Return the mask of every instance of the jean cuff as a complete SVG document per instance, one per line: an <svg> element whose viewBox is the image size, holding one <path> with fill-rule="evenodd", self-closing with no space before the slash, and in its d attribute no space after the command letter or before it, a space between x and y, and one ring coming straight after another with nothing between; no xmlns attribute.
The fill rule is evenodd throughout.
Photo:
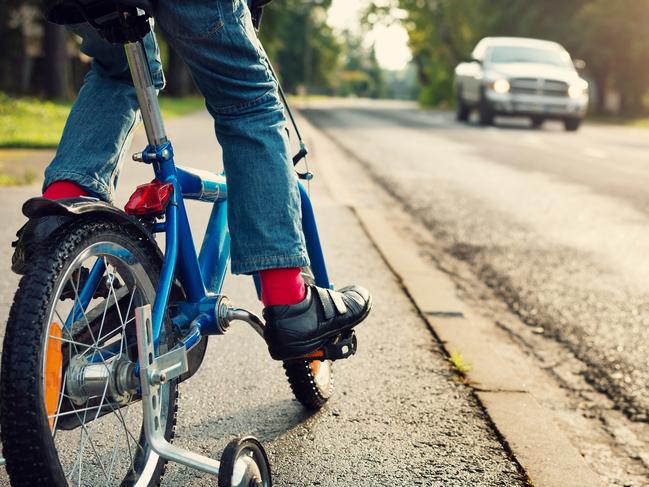
<svg viewBox="0 0 649 487"><path fill-rule="evenodd" d="M305 267L311 265L307 253L304 251L297 254L273 256L265 256L243 259L232 259L232 274L251 274L263 270L285 268Z"/></svg>
<svg viewBox="0 0 649 487"><path fill-rule="evenodd" d="M63 171L55 171L47 172L43 186L43 192L51 184L58 181L69 181L78 185L88 192L92 196L96 197L104 201L110 202L112 199L110 188L103 182L85 173L79 173L67 170Z"/></svg>

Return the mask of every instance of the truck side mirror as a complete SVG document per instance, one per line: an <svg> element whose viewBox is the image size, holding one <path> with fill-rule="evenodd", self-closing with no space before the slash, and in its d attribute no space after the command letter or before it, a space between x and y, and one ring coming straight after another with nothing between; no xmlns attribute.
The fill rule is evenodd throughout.
<svg viewBox="0 0 649 487"><path fill-rule="evenodd" d="M587 65L585 61L581 59L577 59L573 60L573 62L574 65L577 70L583 70L585 69Z"/></svg>

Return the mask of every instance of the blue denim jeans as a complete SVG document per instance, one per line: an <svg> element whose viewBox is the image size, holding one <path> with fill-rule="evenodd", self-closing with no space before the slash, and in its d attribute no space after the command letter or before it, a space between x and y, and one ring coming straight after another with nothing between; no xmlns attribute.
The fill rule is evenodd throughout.
<svg viewBox="0 0 649 487"><path fill-rule="evenodd" d="M228 214L231 238L232 273L242 274L266 269L307 266L308 261L301 224L300 197L289 151L285 116L267 59L257 39L245 0L158 0L155 13L156 22L172 46L186 62L196 83L206 100L207 109L214 119L216 136L223 150L223 160L229 188ZM101 199L111 202L119 171L119 164L128 148L130 136L138 121L138 105L123 46L107 44L87 23L69 27L83 39L81 50L94 59L67 121L56 155L45 173L45 187L56 181L67 180L74 182ZM161 89L164 83L158 47L152 32L144 40L155 85Z"/></svg>

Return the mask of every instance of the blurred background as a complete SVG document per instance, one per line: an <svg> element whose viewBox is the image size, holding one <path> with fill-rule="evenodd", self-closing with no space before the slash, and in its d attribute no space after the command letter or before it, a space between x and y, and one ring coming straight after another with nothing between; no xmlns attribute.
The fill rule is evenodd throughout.
<svg viewBox="0 0 649 487"><path fill-rule="evenodd" d="M586 66L579 74L589 82L589 116L643 125L649 106L649 66L646 45L649 40L649 0L585 0L530 2L514 0L276 0L265 11L260 35L288 93L302 95L399 99L417 101L424 107L452 108L455 102L453 69L467 58L476 44L482 37L502 35L536 37L560 42L574 58L585 60ZM44 21L37 0L4 0L0 4L0 131L0 147L55 147L71 102L81 84L90 60L79 52L79 40L60 27ZM164 107L168 115L187 113L203 105L182 61L159 34L168 85L164 93ZM41 120L37 132L30 122L35 115Z"/></svg>
<svg viewBox="0 0 649 487"><path fill-rule="evenodd" d="M485 36L508 35L544 38L560 42L574 57L586 60L585 75L591 83L591 109L592 113L625 116L643 116L648 109L649 67L646 45L649 40L649 2L642 0L585 0L530 2L515 0L381 0L276 0L265 12L261 36L288 92L357 97L415 99L427 106L450 105L453 101L453 68L468 56L478 40ZM70 100L78 90L89 62L78 51L79 41L57 26L48 24L42 19L37 2L26 0L4 0L0 5L0 91L11 96L33 96L55 100ZM177 97L193 94L195 90L181 60L167 47L162 37L164 59L168 80L167 95Z"/></svg>

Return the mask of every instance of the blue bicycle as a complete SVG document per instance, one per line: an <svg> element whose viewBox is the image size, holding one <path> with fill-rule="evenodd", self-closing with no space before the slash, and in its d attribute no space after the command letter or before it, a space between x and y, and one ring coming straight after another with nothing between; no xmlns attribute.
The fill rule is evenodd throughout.
<svg viewBox="0 0 649 487"><path fill-rule="evenodd" d="M26 252L21 241L31 241L30 256L7 322L0 387L2 442L12 485L158 485L169 460L218 476L218 486L272 486L270 467L262 445L253 437L237 438L228 445L219 462L173 446L179 382L189 379L200 367L206 352L208 336L224 334L235 319L248 323L263 337L264 321L248 311L234 307L221 292L229 259L229 237L227 221L228 191L225 176L176 166L172 145L167 138L141 38L149 29L147 0L121 0L118 10L110 0L69 0L91 24L109 35L123 39L140 107L149 145L133 159L152 165L156 179L137 188L123 211L100 200L86 197L59 201L36 198L27 201L22 210L29 220L15 252ZM307 408L319 409L332 394L332 360L348 357L356 352L356 340L352 330L335 337L313 355L283 363L295 397ZM304 270L305 279L325 289L330 287L311 203L301 184L303 228L312 267ZM198 255L193 242L184 199L199 200L213 205L203 245ZM56 219L55 232L38 236L38 221ZM95 16L100 2L112 4L112 15ZM153 235L165 234L165 253L160 250ZM295 163L307 155L303 143ZM258 20L263 2L257 2L255 13Z"/></svg>

